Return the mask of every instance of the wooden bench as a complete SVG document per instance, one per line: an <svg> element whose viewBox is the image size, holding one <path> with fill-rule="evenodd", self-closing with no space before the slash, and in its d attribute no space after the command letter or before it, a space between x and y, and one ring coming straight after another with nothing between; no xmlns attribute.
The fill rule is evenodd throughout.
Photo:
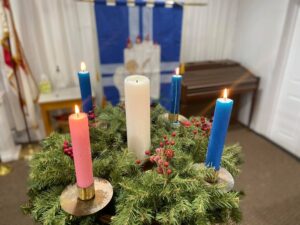
<svg viewBox="0 0 300 225"><path fill-rule="evenodd" d="M216 98L220 96L224 88L229 88L230 95L229 97L234 99L235 103L232 115L232 119L237 119L237 116L239 108L240 96L247 93L252 93L252 98L250 114L248 122L248 126L250 126L253 114L259 83L259 77L256 76L244 67L238 63L230 60L223 60L221 61L208 61L192 63L187 63L181 66L181 71L183 74L181 102L181 114L186 116L201 115L211 116L213 112Z"/></svg>

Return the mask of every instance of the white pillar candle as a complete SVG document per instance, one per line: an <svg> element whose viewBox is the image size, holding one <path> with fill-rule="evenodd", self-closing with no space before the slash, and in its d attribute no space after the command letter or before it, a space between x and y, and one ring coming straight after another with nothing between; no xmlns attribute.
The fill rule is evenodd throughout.
<svg viewBox="0 0 300 225"><path fill-rule="evenodd" d="M144 76L137 75L133 75L126 78L124 83L125 89L125 101L126 117L127 137L128 149L134 153L137 159L145 159L145 151L149 149L151 144L150 129L150 82L148 78Z"/></svg>

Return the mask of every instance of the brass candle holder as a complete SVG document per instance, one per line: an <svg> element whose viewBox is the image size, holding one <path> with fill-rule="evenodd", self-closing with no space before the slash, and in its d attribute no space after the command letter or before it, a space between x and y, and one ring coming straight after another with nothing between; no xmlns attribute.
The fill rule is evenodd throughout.
<svg viewBox="0 0 300 225"><path fill-rule="evenodd" d="M188 119L182 115L178 114L166 113L162 115L161 114L162 118L164 118L166 120L171 121L169 122L173 123L174 126L179 126L180 124L180 123L188 121Z"/></svg>
<svg viewBox="0 0 300 225"><path fill-rule="evenodd" d="M175 114L169 113L168 116L169 121L174 122L178 122L179 120L179 114Z"/></svg>
<svg viewBox="0 0 300 225"><path fill-rule="evenodd" d="M78 186L77 185L78 197L79 199L84 201L89 200L95 197L95 191L94 182L93 184L86 188L82 188Z"/></svg>
<svg viewBox="0 0 300 225"><path fill-rule="evenodd" d="M93 214L99 211L105 207L111 200L113 195L113 188L109 181L101 178L94 178L94 183L86 188L80 188L75 184L67 186L60 196L60 203L63 210L68 213L75 216L84 216Z"/></svg>
<svg viewBox="0 0 300 225"><path fill-rule="evenodd" d="M222 167L217 172L216 170L213 176L205 179L208 185L219 184L221 184L223 187L224 185L224 191L228 192L232 190L234 186L234 179L230 172L226 169ZM195 165L194 163L194 168L198 170L205 168L205 164L203 163L196 163Z"/></svg>

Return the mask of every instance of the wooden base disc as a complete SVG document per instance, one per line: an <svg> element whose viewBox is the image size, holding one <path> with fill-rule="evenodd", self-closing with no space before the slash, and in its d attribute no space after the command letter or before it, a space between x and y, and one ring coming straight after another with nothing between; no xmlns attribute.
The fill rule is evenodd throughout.
<svg viewBox="0 0 300 225"><path fill-rule="evenodd" d="M99 178L94 178L95 196L93 199L84 201L78 198L78 190L76 184L67 186L60 196L60 203L63 210L68 213L75 216L84 216L93 214L99 211L105 207L111 200L113 195L113 188L109 181Z"/></svg>

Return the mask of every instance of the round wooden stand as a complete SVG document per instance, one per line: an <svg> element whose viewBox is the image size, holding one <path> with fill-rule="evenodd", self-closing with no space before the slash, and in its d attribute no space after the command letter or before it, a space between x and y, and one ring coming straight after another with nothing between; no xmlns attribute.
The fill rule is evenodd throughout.
<svg viewBox="0 0 300 225"><path fill-rule="evenodd" d="M105 207L111 200L113 195L113 188L109 181L99 178L94 178L95 195L93 199L87 200L80 200L78 197L78 189L76 184L67 186L60 196L60 203L63 210L68 213L75 216L84 216L93 214L99 211Z"/></svg>

